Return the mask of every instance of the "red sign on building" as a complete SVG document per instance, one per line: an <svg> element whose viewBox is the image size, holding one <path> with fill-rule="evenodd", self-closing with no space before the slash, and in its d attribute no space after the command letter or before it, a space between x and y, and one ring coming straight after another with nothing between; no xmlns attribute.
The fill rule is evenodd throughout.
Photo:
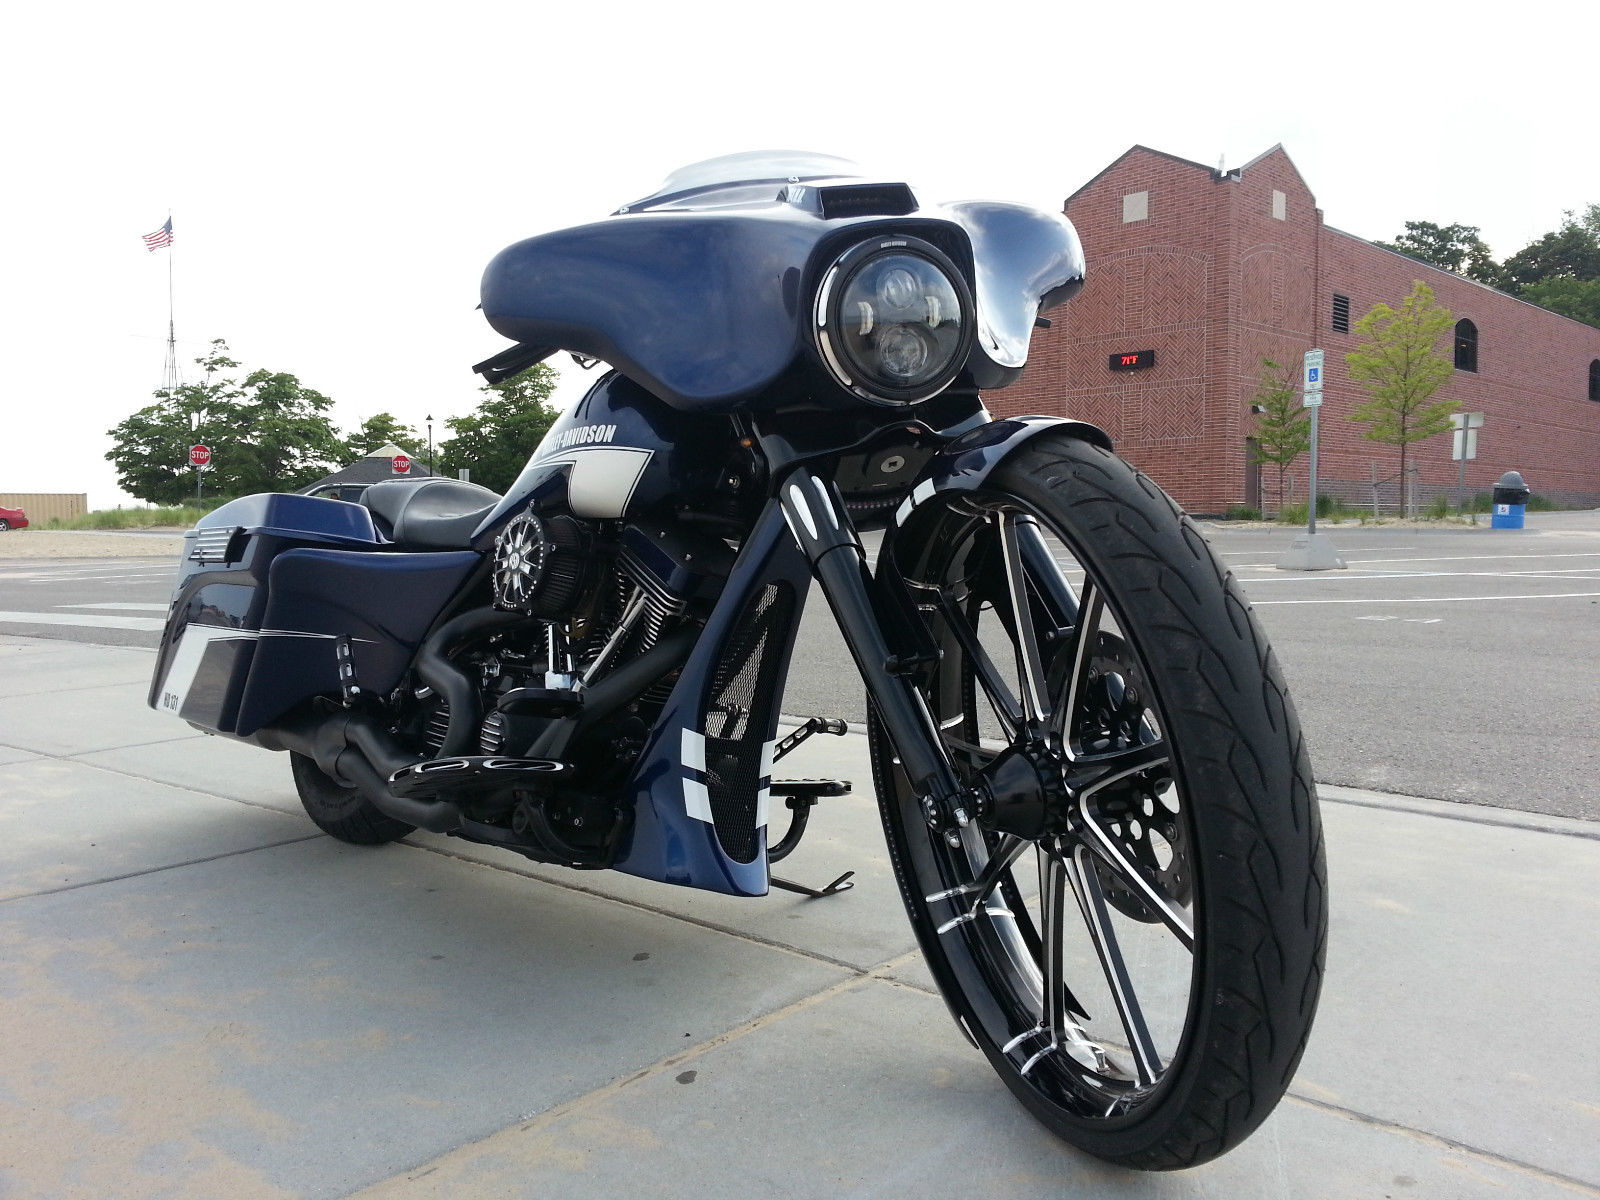
<svg viewBox="0 0 1600 1200"><path fill-rule="evenodd" d="M393 471L397 474L406 474L410 472L411 462L407 455L401 454L393 457Z"/></svg>

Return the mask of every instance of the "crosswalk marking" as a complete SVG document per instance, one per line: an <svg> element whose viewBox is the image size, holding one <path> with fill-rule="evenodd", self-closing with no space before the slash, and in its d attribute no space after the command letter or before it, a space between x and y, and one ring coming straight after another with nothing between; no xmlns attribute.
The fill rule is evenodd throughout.
<svg viewBox="0 0 1600 1200"><path fill-rule="evenodd" d="M155 617L123 616L109 614L74 614L0 610L0 624L26 624L145 631L161 631L165 625L164 618Z"/></svg>
<svg viewBox="0 0 1600 1200"><path fill-rule="evenodd" d="M56 608L100 610L115 610L156 612L165 613L170 606L165 603L105 602L101 603L74 603L55 605Z"/></svg>

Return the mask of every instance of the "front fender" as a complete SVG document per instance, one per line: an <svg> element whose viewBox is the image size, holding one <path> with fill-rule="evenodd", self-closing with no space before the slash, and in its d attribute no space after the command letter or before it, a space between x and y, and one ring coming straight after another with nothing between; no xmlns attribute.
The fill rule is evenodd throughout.
<svg viewBox="0 0 1600 1200"><path fill-rule="evenodd" d="M937 495L981 489L994 469L1026 442L1048 431L1056 431L1113 452L1113 444L1107 433L1089 423L1060 418L1032 416L988 422L953 440L926 464L918 480L885 529L874 575L881 617L897 657L908 662L935 663L940 655L924 622L916 618L919 604L908 584L898 545L902 538L909 539L906 549L914 555L930 536L938 536L919 515L943 511L943 506L927 504ZM1070 596L1062 598L1063 611L1076 611Z"/></svg>
<svg viewBox="0 0 1600 1200"><path fill-rule="evenodd" d="M885 546L889 544L919 506L938 493L975 490L983 487L988 477L1001 462L1023 444L1042 433L1054 430L1110 451L1115 450L1110 437L1098 427L1086 422L1054 417L1026 416L989 422L957 438L939 451L925 466L911 492L896 510L893 521L885 534Z"/></svg>

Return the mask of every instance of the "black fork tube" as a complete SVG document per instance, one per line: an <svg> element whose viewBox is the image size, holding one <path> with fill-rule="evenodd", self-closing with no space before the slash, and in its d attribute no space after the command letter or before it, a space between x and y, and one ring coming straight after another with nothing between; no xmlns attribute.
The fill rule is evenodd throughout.
<svg viewBox="0 0 1600 1200"><path fill-rule="evenodd" d="M965 824L968 816L960 783L939 739L937 727L920 693L906 676L891 671L892 652L873 604L872 585L862 545L834 484L800 466L783 480L778 498L787 523L805 555L861 673L871 699L918 795L934 801L936 808L930 816L941 816Z"/></svg>

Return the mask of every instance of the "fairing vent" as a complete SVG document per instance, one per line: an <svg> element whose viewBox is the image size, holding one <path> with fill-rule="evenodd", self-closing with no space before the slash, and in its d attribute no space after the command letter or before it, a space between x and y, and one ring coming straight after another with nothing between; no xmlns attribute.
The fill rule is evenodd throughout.
<svg viewBox="0 0 1600 1200"><path fill-rule="evenodd" d="M769 583L748 605L727 642L708 697L705 745L710 807L718 839L728 856L738 862L754 862L759 842L756 821L756 798L760 785L762 752L778 680L778 667L795 602L793 589L782 581Z"/></svg>
<svg viewBox="0 0 1600 1200"><path fill-rule="evenodd" d="M838 185L819 188L818 195L822 215L825 220L867 216L904 216L916 211L917 202L909 186L903 183L874 184Z"/></svg>
<svg viewBox="0 0 1600 1200"><path fill-rule="evenodd" d="M193 545L188 556L189 560L205 564L227 563L233 561L236 556L231 553L235 536L242 531L235 527L226 527L201 530L197 534Z"/></svg>

